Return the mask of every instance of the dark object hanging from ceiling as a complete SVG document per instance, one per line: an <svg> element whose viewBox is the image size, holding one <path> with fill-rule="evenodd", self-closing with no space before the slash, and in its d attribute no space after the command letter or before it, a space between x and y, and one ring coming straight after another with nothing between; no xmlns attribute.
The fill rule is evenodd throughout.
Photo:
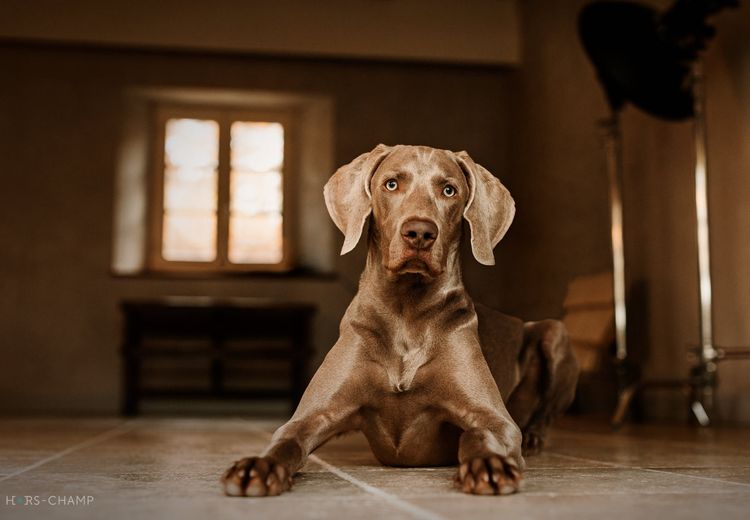
<svg viewBox="0 0 750 520"><path fill-rule="evenodd" d="M692 117L694 108L691 80L691 64L715 33L715 29L706 23L706 17L726 7L738 5L738 0L676 0L672 7L662 13L639 3L616 1L599 1L585 6L579 15L579 34L586 51L594 65L613 111L618 111L629 101L641 109L660 118L678 120Z"/></svg>

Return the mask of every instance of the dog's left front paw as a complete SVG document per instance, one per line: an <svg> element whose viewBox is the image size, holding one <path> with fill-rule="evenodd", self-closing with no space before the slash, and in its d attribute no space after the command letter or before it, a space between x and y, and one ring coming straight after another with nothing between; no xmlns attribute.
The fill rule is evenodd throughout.
<svg viewBox="0 0 750 520"><path fill-rule="evenodd" d="M235 462L224 474L220 480L226 496L275 496L290 489L292 482L292 477L287 467L268 457L248 457Z"/></svg>
<svg viewBox="0 0 750 520"><path fill-rule="evenodd" d="M500 456L490 456L485 458L481 457L474 458L460 465L455 478L456 486L465 493L481 495L504 495L518 492L522 488L523 477L521 472L516 464Z"/></svg>

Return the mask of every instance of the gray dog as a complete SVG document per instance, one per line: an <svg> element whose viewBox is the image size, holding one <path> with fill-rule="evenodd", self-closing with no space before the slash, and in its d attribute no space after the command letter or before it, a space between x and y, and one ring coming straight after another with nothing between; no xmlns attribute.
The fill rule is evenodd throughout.
<svg viewBox="0 0 750 520"><path fill-rule="evenodd" d="M336 171L325 187L325 201L332 219L345 236L342 254L351 251L360 239L366 220L370 218L367 261L356 295L342 319L339 338L312 379L293 417L276 431L263 455L239 460L221 478L226 495L253 496L277 495L291 487L293 475L303 466L309 454L336 435L355 430L362 430L379 462L393 466L430 466L459 464L455 481L463 492L477 494L508 494L518 491L522 483L523 455L540 451L549 422L564 411L573 399L579 370L562 323L552 320L526 323L472 302L463 285L459 259L462 219L469 221L472 254L481 264L494 265L493 249L511 225L515 210L513 199L500 181L463 152L454 153L424 146L379 146Z"/></svg>

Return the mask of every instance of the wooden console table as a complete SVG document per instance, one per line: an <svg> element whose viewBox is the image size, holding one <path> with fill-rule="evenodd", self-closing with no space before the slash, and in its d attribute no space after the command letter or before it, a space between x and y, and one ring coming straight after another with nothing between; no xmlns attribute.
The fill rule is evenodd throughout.
<svg viewBox="0 0 750 520"><path fill-rule="evenodd" d="M124 385L122 412L125 416L138 414L140 401L149 397L172 398L287 398L295 408L307 384L308 363L311 356L311 323L316 310L315 305L256 298L163 297L158 299L126 300L119 304L124 318L124 338L122 346ZM161 386L149 388L143 384L143 364L155 358L163 364L165 360L194 359L206 361L208 385L203 386L172 388ZM281 360L288 365L289 383L287 388L253 389L232 388L226 384L225 371L240 360L247 361ZM232 342L253 341L254 348L234 347Z"/></svg>

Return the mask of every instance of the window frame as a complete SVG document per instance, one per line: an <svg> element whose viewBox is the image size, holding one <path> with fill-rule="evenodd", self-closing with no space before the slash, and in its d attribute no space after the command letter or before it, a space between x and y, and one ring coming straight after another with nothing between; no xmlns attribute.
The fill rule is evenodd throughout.
<svg viewBox="0 0 750 520"><path fill-rule="evenodd" d="M148 204L149 237L147 258L150 270L169 272L223 273L252 272L283 272L293 270L295 262L295 247L296 197L292 188L296 162L294 139L295 116L291 110L277 109L258 109L230 106L204 106L167 104L158 104L153 111L153 135L150 141L152 147ZM165 152L166 121L175 118L214 120L219 124L219 140L216 240L216 258L211 262L166 260L162 255L164 199ZM237 121L250 122L271 122L281 124L284 130L284 158L281 169L282 181L282 260L276 264L238 264L230 262L228 257L229 247L231 160L230 135L232 123Z"/></svg>

